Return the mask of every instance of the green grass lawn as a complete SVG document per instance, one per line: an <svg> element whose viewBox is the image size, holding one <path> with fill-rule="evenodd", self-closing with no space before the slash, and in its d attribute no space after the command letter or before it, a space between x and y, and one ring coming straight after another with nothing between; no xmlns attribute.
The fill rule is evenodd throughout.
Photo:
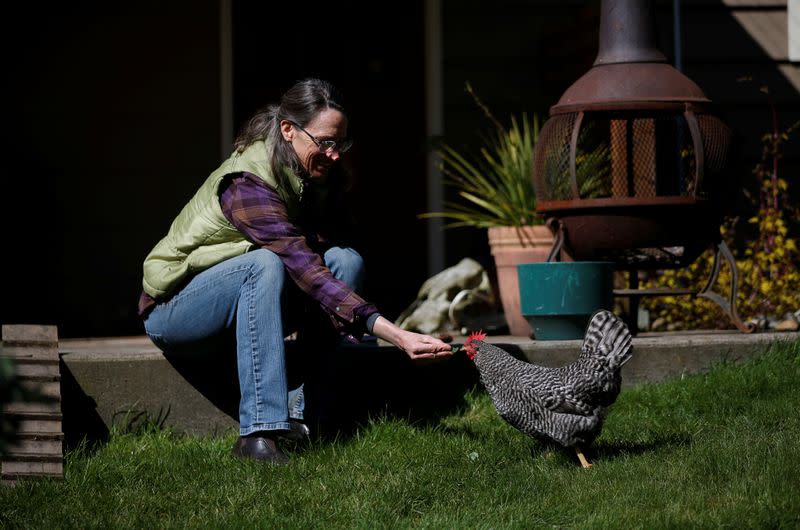
<svg viewBox="0 0 800 530"><path fill-rule="evenodd" d="M221 527L290 528L554 528L799 528L800 519L800 341L776 343L757 358L744 364L720 366L708 374L623 390L589 456L595 467L584 471L572 453L547 449L504 424L481 388L467 394L467 407L433 425L417 425L394 419L375 419L351 437L334 442L317 442L293 452L290 466L276 467L235 460L228 455L237 434L212 439L182 438L162 430L112 435L110 442L92 453L76 451L67 455L64 481L22 481L15 487L0 487L0 528Z"/></svg>

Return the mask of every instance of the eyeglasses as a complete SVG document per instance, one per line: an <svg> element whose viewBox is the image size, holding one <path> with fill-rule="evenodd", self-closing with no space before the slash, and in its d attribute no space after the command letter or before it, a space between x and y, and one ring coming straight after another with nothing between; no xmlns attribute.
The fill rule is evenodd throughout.
<svg viewBox="0 0 800 530"><path fill-rule="evenodd" d="M318 140L301 126L293 121L288 121L295 127L296 127L307 135L315 144L318 147L319 151L326 154L332 151L337 151L340 153L344 153L352 147L353 141L349 137L338 141L332 140Z"/></svg>

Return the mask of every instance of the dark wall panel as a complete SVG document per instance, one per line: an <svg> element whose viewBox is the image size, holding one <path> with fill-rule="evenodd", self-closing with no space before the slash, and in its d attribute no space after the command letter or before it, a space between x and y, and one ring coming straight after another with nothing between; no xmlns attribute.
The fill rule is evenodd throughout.
<svg viewBox="0 0 800 530"><path fill-rule="evenodd" d="M218 3L172 2L164 4L76 3L42 6L11 4L4 16L23 38L13 39L3 31L3 61L8 90L2 142L6 164L3 177L3 223L10 228L3 257L5 278L0 319L4 323L57 323L61 337L76 336L140 334L144 331L135 312L141 281L141 262L150 247L166 232L169 222L219 156L219 82Z"/></svg>
<svg viewBox="0 0 800 530"><path fill-rule="evenodd" d="M234 10L234 83L236 128L241 127L250 114L266 103L275 101L293 82L306 77L327 78L342 91L350 107L350 132L355 141L353 149L344 156L356 179L355 193L363 236L360 252L365 256L368 274L365 296L392 320L412 301L427 275L426 224L415 216L425 209L426 170L423 2L401 2L389 9L379 3L346 1L335 4L311 1L299 3L236 2Z"/></svg>

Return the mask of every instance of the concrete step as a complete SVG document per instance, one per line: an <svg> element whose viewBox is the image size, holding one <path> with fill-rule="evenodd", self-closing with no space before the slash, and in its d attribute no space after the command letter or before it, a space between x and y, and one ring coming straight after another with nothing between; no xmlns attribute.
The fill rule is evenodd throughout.
<svg viewBox="0 0 800 530"><path fill-rule="evenodd" d="M154 423L186 434L205 435L227 432L237 428L239 394L234 353L230 351L209 356L169 359L144 336L84 339L62 339L59 343L62 365L62 406L66 440L70 446L83 435L91 439L105 436L112 426L131 430L145 423ZM400 350L382 341L357 345L347 345L319 355L327 381L319 386L316 413L354 422L365 421L371 415L384 412L424 422L454 411L461 405L464 391L478 383L478 373L464 354L445 360L421 366L412 364ZM769 332L746 334L736 331L641 333L633 340L634 357L623 369L623 384L627 387L705 371L722 362L738 362L761 352L772 342L798 340L799 334ZM559 366L574 361L582 341L538 341L512 336L489 336L488 340L520 358L546 366ZM456 336L452 343L461 345L465 338Z"/></svg>
<svg viewBox="0 0 800 530"><path fill-rule="evenodd" d="M639 333L633 340L634 356L622 369L623 387L661 381L690 374L702 373L723 362L739 362L763 351L768 344L778 341L800 341L800 335L796 332L766 332L747 334L734 330L710 330L704 331L664 332ZM582 340L548 341L538 341L515 337L490 337L491 342L530 362L546 366L560 366L575 361Z"/></svg>

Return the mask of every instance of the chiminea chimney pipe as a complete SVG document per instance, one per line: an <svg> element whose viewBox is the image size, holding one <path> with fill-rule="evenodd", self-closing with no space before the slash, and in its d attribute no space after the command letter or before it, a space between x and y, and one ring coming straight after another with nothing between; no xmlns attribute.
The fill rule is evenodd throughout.
<svg viewBox="0 0 800 530"><path fill-rule="evenodd" d="M594 65L641 62L666 62L666 56L657 48L655 19L653 15L650 0L603 0L601 7L599 35L599 50Z"/></svg>
<svg viewBox="0 0 800 530"><path fill-rule="evenodd" d="M559 100L550 110L551 115L593 110L613 110L639 108L681 108L687 104L704 106L711 103L700 88L694 82L668 63L664 55L656 46L655 20L652 8L653 0L603 0L601 7L598 54L592 68L565 91Z"/></svg>

